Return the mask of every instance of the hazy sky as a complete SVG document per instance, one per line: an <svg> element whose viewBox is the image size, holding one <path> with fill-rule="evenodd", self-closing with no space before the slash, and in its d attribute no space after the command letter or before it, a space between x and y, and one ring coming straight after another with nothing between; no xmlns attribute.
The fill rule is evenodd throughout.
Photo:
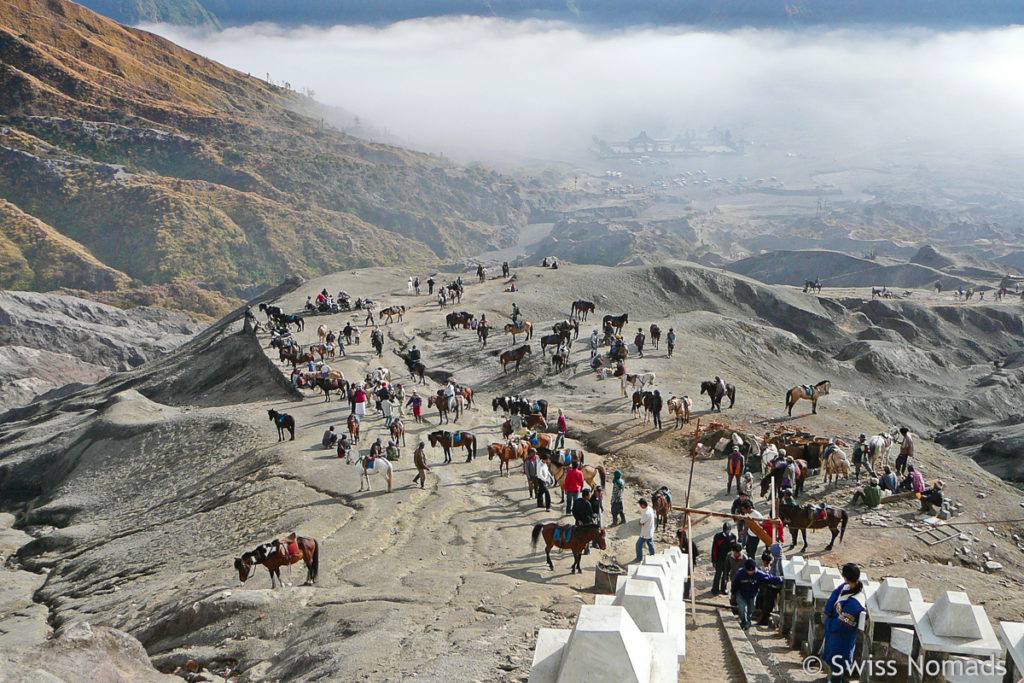
<svg viewBox="0 0 1024 683"><path fill-rule="evenodd" d="M690 32L677 29L592 33L558 24L472 18L406 21L384 28L340 26L329 29L282 29L266 24L203 35L172 27L147 27L193 50L237 69L314 90L319 101L344 108L424 149L486 158L507 151L546 156L571 155L586 148L592 135L628 136L643 128L653 135L674 135L686 128L728 127L743 138L780 145L822 144L841 153L894 145L937 145L1004 150L1024 144L1019 122L1024 119L1024 27L949 33L927 31L873 32L869 30L795 33L769 30L743 30L725 33Z"/></svg>

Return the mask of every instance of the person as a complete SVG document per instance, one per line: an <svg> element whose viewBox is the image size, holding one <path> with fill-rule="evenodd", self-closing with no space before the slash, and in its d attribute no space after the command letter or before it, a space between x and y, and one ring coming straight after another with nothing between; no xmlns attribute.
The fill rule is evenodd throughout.
<svg viewBox="0 0 1024 683"><path fill-rule="evenodd" d="M384 424L385 428L390 428L394 418L393 417L394 405L389 395L385 394L380 400L380 410L385 420Z"/></svg>
<svg viewBox="0 0 1024 683"><path fill-rule="evenodd" d="M727 570L726 561L728 555L736 541L736 536L731 530L730 522L724 522L721 531L713 536L711 548L711 560L714 574L711 594L717 595L726 593Z"/></svg>
<svg viewBox="0 0 1024 683"><path fill-rule="evenodd" d="M738 607L741 628L745 630L750 627L752 614L762 585L777 586L783 584L783 579L764 572L758 569L754 560L746 559L743 568L736 573L732 581L732 595L731 602Z"/></svg>
<svg viewBox="0 0 1024 683"><path fill-rule="evenodd" d="M422 352L418 349L416 344L413 345L409 353L408 359L410 364L415 363L420 361L422 357Z"/></svg>
<svg viewBox="0 0 1024 683"><path fill-rule="evenodd" d="M543 507L548 511L551 507L551 499L549 488L555 485L555 481L548 467L548 457L546 453L541 455L537 467L537 472L534 484L538 508Z"/></svg>
<svg viewBox="0 0 1024 683"><path fill-rule="evenodd" d="M785 471L783 477L783 486L787 487L795 487L797 482L796 471L796 465L794 457L788 454L785 461Z"/></svg>
<svg viewBox="0 0 1024 683"><path fill-rule="evenodd" d="M338 440L336 453L338 458L343 458L347 455L348 451L351 446L348 435L346 434L342 434L341 438Z"/></svg>
<svg viewBox="0 0 1024 683"><path fill-rule="evenodd" d="M689 540L685 530L679 529L676 534L679 547L682 553L690 556L695 569L696 563L700 552L695 542ZM688 573L684 586L684 599L689 599L691 588L691 574Z"/></svg>
<svg viewBox="0 0 1024 683"><path fill-rule="evenodd" d="M361 417L365 415L365 407L367 399L366 393L362 384L357 384L353 396L354 408L354 412L357 416Z"/></svg>
<svg viewBox="0 0 1024 683"><path fill-rule="evenodd" d="M333 425L323 434L322 441L322 447L327 448L333 447L337 442L338 436Z"/></svg>
<svg viewBox="0 0 1024 683"><path fill-rule="evenodd" d="M528 492L531 498L535 496L535 482L537 474L538 457L537 452L534 448L529 448L523 463L523 468L528 484Z"/></svg>
<svg viewBox="0 0 1024 683"><path fill-rule="evenodd" d="M881 490L890 492L891 493L895 493L897 489L896 475L892 471L890 467L887 464L884 468L884 473L879 479L879 486Z"/></svg>
<svg viewBox="0 0 1024 683"><path fill-rule="evenodd" d="M739 542L734 542L730 550L727 554L725 562L726 574L726 580L732 593L732 580L736 575L737 572L742 570L748 558Z"/></svg>
<svg viewBox="0 0 1024 683"><path fill-rule="evenodd" d="M409 277L407 283L407 295L413 295L415 291L412 277Z"/></svg>
<svg viewBox="0 0 1024 683"><path fill-rule="evenodd" d="M653 541L655 518L653 511L649 506L646 499L642 498L639 501L641 512L639 519L639 536L636 543L636 555L635 560L637 563L642 562L642 556L644 547L646 546L650 555L654 555L655 551Z"/></svg>
<svg viewBox="0 0 1024 683"><path fill-rule="evenodd" d="M443 394L448 407L448 412L454 412L455 408L455 392L454 379L450 378L446 383L443 390Z"/></svg>
<svg viewBox="0 0 1024 683"><path fill-rule="evenodd" d="M502 266L502 276L508 278L510 271L510 269L508 261L503 261Z"/></svg>
<svg viewBox="0 0 1024 683"><path fill-rule="evenodd" d="M613 485L611 497L611 506L612 520L611 525L614 526L618 523L626 524L623 508L624 481L620 470L615 470L613 476ZM618 522L619 518L622 522Z"/></svg>
<svg viewBox="0 0 1024 683"><path fill-rule="evenodd" d="M351 345L353 342L352 336L354 327L348 321L342 331L342 335L343 335L345 339L345 343Z"/></svg>
<svg viewBox="0 0 1024 683"><path fill-rule="evenodd" d="M898 491L912 491L916 493L922 493L926 488L923 476L915 470L914 465L908 465L907 474L897 487Z"/></svg>
<svg viewBox="0 0 1024 683"><path fill-rule="evenodd" d="M793 489L787 488L781 491L782 496L781 501L781 505L789 507L799 507L799 506L794 496Z"/></svg>
<svg viewBox="0 0 1024 683"><path fill-rule="evenodd" d="M904 476L910 460L914 454L914 436L905 426L900 428L899 432L902 436L900 452L895 461L895 471L898 476Z"/></svg>
<svg viewBox="0 0 1024 683"><path fill-rule="evenodd" d="M558 409L557 428L557 433L554 447L556 450L564 447L565 438L567 430L567 421L562 409Z"/></svg>
<svg viewBox="0 0 1024 683"><path fill-rule="evenodd" d="M435 283L435 281L431 275L426 281L428 288L428 295L433 295L433 291Z"/></svg>
<svg viewBox="0 0 1024 683"><path fill-rule="evenodd" d="M861 468L864 467L868 474L872 477L877 477L876 473L871 468L868 458L866 438L866 434L862 433L854 447L852 453L852 463L855 469L855 480L859 482Z"/></svg>
<svg viewBox="0 0 1024 683"><path fill-rule="evenodd" d="M570 467L569 471L565 474L563 485L566 501L566 514L571 514L575 502L584 486L584 478L577 462L573 462Z"/></svg>
<svg viewBox="0 0 1024 683"><path fill-rule="evenodd" d="M515 302L513 302L512 307L511 319L514 326L518 329L519 325L518 318L521 314L520 310Z"/></svg>
<svg viewBox="0 0 1024 683"><path fill-rule="evenodd" d="M854 494L851 505L856 505L861 499L868 508L875 508L880 504L881 498L881 490L878 485L878 479L872 478L865 487Z"/></svg>
<svg viewBox="0 0 1024 683"><path fill-rule="evenodd" d="M577 498L573 505L572 512L576 525L580 526L592 524L593 510L590 499L592 491L588 488L584 488L581 493L581 497Z"/></svg>
<svg viewBox="0 0 1024 683"><path fill-rule="evenodd" d="M597 329L594 329L590 337L589 341L590 355L591 359L597 356L599 344L599 338Z"/></svg>
<svg viewBox="0 0 1024 683"><path fill-rule="evenodd" d="M411 406L413 412L414 420L418 423L422 421L422 399L415 389L407 402L407 405Z"/></svg>
<svg viewBox="0 0 1024 683"><path fill-rule="evenodd" d="M676 341L676 335L673 328L670 328L667 335L667 355L670 359L672 357L674 348Z"/></svg>
<svg viewBox="0 0 1024 683"><path fill-rule="evenodd" d="M653 425L661 431L662 427L661 413L663 406L663 400L659 390L655 389L653 393L650 409L653 417Z"/></svg>
<svg viewBox="0 0 1024 683"><path fill-rule="evenodd" d="M935 480L931 487L920 493L921 509L922 512L932 512L932 507L941 508L944 498L943 490L944 488L944 482L940 480Z"/></svg>
<svg viewBox="0 0 1024 683"><path fill-rule="evenodd" d="M376 328L377 324L374 318L374 315L372 307L366 307L366 317L364 321L364 326L372 323Z"/></svg>
<svg viewBox="0 0 1024 683"><path fill-rule="evenodd" d="M376 441L372 444L369 450L369 456L371 460L378 457L382 454L383 448L382 439L381 437L377 437Z"/></svg>
<svg viewBox="0 0 1024 683"><path fill-rule="evenodd" d="M425 473L431 470L426 462L425 449L425 442L421 440L414 451L413 460L415 466L417 470L417 474L412 483L416 484L418 481L422 490L425 484Z"/></svg>
<svg viewBox="0 0 1024 683"><path fill-rule="evenodd" d="M645 336L643 332L642 328L638 328L638 331L634 339L634 343L637 349L639 358L644 358L643 349L645 341Z"/></svg>
<svg viewBox="0 0 1024 683"><path fill-rule="evenodd" d="M741 476L744 468L744 458L740 452L739 447L734 445L731 453L727 461L727 472L728 476L727 489L727 494L730 493L733 481L735 479L738 491Z"/></svg>
<svg viewBox="0 0 1024 683"><path fill-rule="evenodd" d="M745 492L749 496L753 489L753 476L751 472L747 471L742 475L740 483L738 487L739 491Z"/></svg>
<svg viewBox="0 0 1024 683"><path fill-rule="evenodd" d="M399 452L397 444L392 440L389 439L388 443L384 451L388 460L393 461L397 461L399 457Z"/></svg>
<svg viewBox="0 0 1024 683"><path fill-rule="evenodd" d="M776 600L780 589L774 585L768 584L764 585L758 596L757 607L759 611L759 617L757 625L766 626L771 626L771 614L774 609ZM761 571L772 576L779 576L779 573L773 570L774 558L772 553L768 548L761 554Z"/></svg>
<svg viewBox="0 0 1024 683"><path fill-rule="evenodd" d="M746 552L748 557L752 558L756 552L760 540L759 536L748 528L745 528L745 536L740 538L745 546ZM764 519L764 515L753 507L753 503L749 500L743 505L742 512L743 515L759 520Z"/></svg>
<svg viewBox="0 0 1024 683"><path fill-rule="evenodd" d="M592 493L590 499L591 506L593 511L592 522L598 526L602 526L603 500L603 487L600 485L596 485Z"/></svg>
<svg viewBox="0 0 1024 683"><path fill-rule="evenodd" d="M419 276L415 277L413 282L415 293L418 297L420 294L420 281L418 277Z"/></svg>
<svg viewBox="0 0 1024 683"><path fill-rule="evenodd" d="M855 563L846 563L840 571L845 582L834 589L825 605L824 614L825 625L824 630L823 659L831 672L829 683L840 683L848 674L853 660L858 631L860 615L865 610L866 600L860 579L861 571Z"/></svg>
<svg viewBox="0 0 1024 683"><path fill-rule="evenodd" d="M509 422L511 434L521 436L525 435L526 430L523 424L523 418L521 414L517 412L518 413L511 414L509 418Z"/></svg>

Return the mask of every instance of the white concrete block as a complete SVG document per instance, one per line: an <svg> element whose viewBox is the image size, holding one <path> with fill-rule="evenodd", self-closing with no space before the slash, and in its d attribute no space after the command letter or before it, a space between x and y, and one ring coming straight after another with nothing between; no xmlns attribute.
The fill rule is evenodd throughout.
<svg viewBox="0 0 1024 683"><path fill-rule="evenodd" d="M949 673L943 677L946 683L1002 683L1004 677L995 673L984 673L985 669L980 666L978 660L971 660L967 658L950 656L949 661Z"/></svg>
<svg viewBox="0 0 1024 683"><path fill-rule="evenodd" d="M837 569L830 567L826 567L823 572L815 577L812 584L812 595L813 599L829 599L833 590L845 582L840 573Z"/></svg>
<svg viewBox="0 0 1024 683"><path fill-rule="evenodd" d="M655 565L631 565L628 569L628 575L618 577L616 593L626 578L634 578L651 581L658 585L665 600L682 600L683 586L673 582L663 566Z"/></svg>
<svg viewBox="0 0 1024 683"><path fill-rule="evenodd" d="M913 620L909 609L912 603L924 603L919 589L908 587L905 579L892 577L884 579L875 591L867 598L867 611L873 621L884 623L902 625L913 625Z"/></svg>
<svg viewBox="0 0 1024 683"><path fill-rule="evenodd" d="M613 596L614 604L624 607L640 630L646 632L656 632L663 633L668 632L668 604L661 594L654 582L632 579L625 581L622 591Z"/></svg>
<svg viewBox="0 0 1024 683"><path fill-rule="evenodd" d="M682 561L667 555L658 554L645 557L642 564L650 566L659 566L664 567L669 574L674 580L681 581L685 581L688 575L689 566L685 554Z"/></svg>
<svg viewBox="0 0 1024 683"><path fill-rule="evenodd" d="M981 637L981 628L974 616L973 606L965 592L945 591L926 613L932 631L935 635L953 637L975 639Z"/></svg>
<svg viewBox="0 0 1024 683"><path fill-rule="evenodd" d="M796 575L801 567L806 563L802 556L794 556L794 557L782 560L782 575L784 579L791 580L795 579Z"/></svg>
<svg viewBox="0 0 1024 683"><path fill-rule="evenodd" d="M899 627L893 627L891 630L890 643L893 649L909 657L911 656L912 652L914 637L914 630L909 628Z"/></svg>
<svg viewBox="0 0 1024 683"><path fill-rule="evenodd" d="M633 622L625 608L618 606L585 606L581 607L577 622L565 646L557 678L557 683L593 683L595 670L601 672L602 678L632 683L650 683L652 656L650 643Z"/></svg>
<svg viewBox="0 0 1024 683"><path fill-rule="evenodd" d="M1002 645L1006 650L1008 660L1012 660L1015 664L1016 670L1020 675L1024 675L1024 623L1018 622L1000 622L998 630L998 636Z"/></svg>
<svg viewBox="0 0 1024 683"><path fill-rule="evenodd" d="M813 583L813 579L824 571L819 561L815 560L810 560L800 567L796 575L795 584L798 586L810 587Z"/></svg>
<svg viewBox="0 0 1024 683"><path fill-rule="evenodd" d="M982 607L971 605L965 593L948 591L934 604L912 602L910 607L916 634L924 651L976 656L998 656L1002 653L999 641Z"/></svg>
<svg viewBox="0 0 1024 683"><path fill-rule="evenodd" d="M561 662L563 650L570 637L571 631L567 629L546 629L540 629L529 676L528 683L550 683L555 681Z"/></svg>

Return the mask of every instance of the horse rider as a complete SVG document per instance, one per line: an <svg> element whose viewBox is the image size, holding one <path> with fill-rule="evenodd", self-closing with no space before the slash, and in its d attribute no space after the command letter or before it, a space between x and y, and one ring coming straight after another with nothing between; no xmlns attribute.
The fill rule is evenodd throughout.
<svg viewBox="0 0 1024 683"><path fill-rule="evenodd" d="M382 437L377 437L376 441L371 445L367 459L368 464L367 469L371 469L373 461L377 458L381 456L383 450Z"/></svg>
<svg viewBox="0 0 1024 683"><path fill-rule="evenodd" d="M411 369L413 365L421 360L421 352L414 343L408 355L407 364Z"/></svg>
<svg viewBox="0 0 1024 683"><path fill-rule="evenodd" d="M646 338L642 329L643 328L638 328L638 331L634 339L634 343L637 349L639 357L643 359L643 349Z"/></svg>
<svg viewBox="0 0 1024 683"><path fill-rule="evenodd" d="M667 355L670 359L672 357L674 348L676 341L676 335L673 328L670 328L667 335Z"/></svg>
<svg viewBox="0 0 1024 683"><path fill-rule="evenodd" d="M443 392L448 408L449 413L455 411L455 398L456 394L455 387L455 382L454 378L450 378L444 386Z"/></svg>
<svg viewBox="0 0 1024 683"><path fill-rule="evenodd" d="M511 319L514 327L518 328L519 324L518 319L521 314L520 310L515 302L513 302L512 307Z"/></svg>
<svg viewBox="0 0 1024 683"><path fill-rule="evenodd" d="M576 500L573 505L572 512L576 526L589 526L593 525L594 510L591 500L591 490L588 488L584 488L581 493L581 497ZM585 548L583 554L589 554L590 549L590 543Z"/></svg>
<svg viewBox="0 0 1024 683"><path fill-rule="evenodd" d="M537 464L536 475L534 484L537 501L537 507L543 507L547 510L551 510L551 499L549 488L555 486L555 481L548 467L548 457L546 453L541 455Z"/></svg>
<svg viewBox="0 0 1024 683"><path fill-rule="evenodd" d="M792 507L799 507L799 506L794 496L793 490L787 487L780 492L782 497L780 501L781 505Z"/></svg>
<svg viewBox="0 0 1024 683"><path fill-rule="evenodd" d="M909 461L914 455L914 436L906 426L900 428L899 432L902 436L900 452L895 461L895 470L898 476L902 476L905 474Z"/></svg>

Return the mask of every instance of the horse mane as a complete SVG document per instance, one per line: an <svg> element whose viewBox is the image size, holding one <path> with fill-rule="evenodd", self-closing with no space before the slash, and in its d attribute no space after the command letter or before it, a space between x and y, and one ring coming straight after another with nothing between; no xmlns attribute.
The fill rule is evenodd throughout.
<svg viewBox="0 0 1024 683"><path fill-rule="evenodd" d="M823 380L813 386L818 387L819 387L825 384L829 384L831 382L828 380Z"/></svg>

